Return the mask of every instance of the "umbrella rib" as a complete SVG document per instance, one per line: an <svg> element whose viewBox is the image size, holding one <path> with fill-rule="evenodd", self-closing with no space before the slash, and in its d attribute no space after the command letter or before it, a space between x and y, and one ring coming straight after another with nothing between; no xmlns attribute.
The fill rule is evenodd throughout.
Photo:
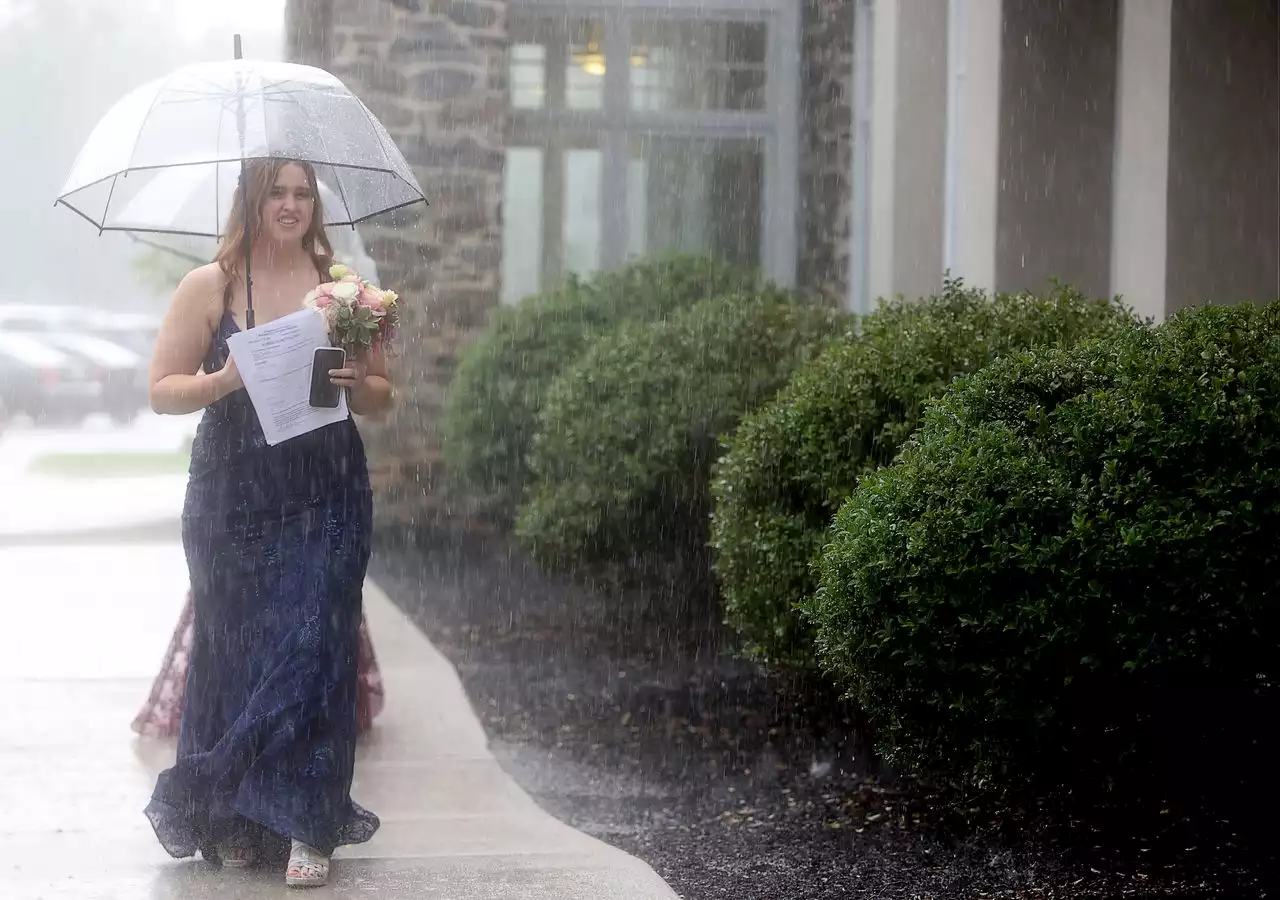
<svg viewBox="0 0 1280 900"><path fill-rule="evenodd" d="M217 233L159 228L148 228L132 226L113 226L102 224L70 203L64 198L58 198L54 203L63 205L103 232L117 232L129 234L162 234L188 237L211 238L217 239L223 236ZM428 203L424 197L420 197L369 214L358 219L328 223L333 227L355 226L390 212L394 212L418 203Z"/></svg>
<svg viewBox="0 0 1280 900"><path fill-rule="evenodd" d="M68 194L75 193L102 182L118 174L166 169L174 169L195 166L207 166L240 162L242 157L231 157L167 164L158 164L135 167L105 176L96 182L76 189ZM404 182L403 177L393 169L352 163L335 162L324 159L315 159L299 156L289 157L298 162L305 162L313 165L377 173L394 176ZM279 158L270 154L261 154L243 157L244 161L269 160Z"/></svg>
<svg viewBox="0 0 1280 900"><path fill-rule="evenodd" d="M143 117L134 140L128 160L129 166L125 169L126 173L133 170L132 164L144 129L168 83L172 77L170 73L158 86L155 94L150 102L146 113ZM103 217L105 222L109 209L104 209Z"/></svg>
<svg viewBox="0 0 1280 900"><path fill-rule="evenodd" d="M223 94L192 94L182 97L171 96L164 101L166 105L177 105L202 102L216 101L224 103L236 100L240 95L229 93ZM298 103L292 96L296 93L306 93L302 91L294 92L290 91L283 91L268 95L262 95L261 99L266 102L276 101Z"/></svg>
<svg viewBox="0 0 1280 900"><path fill-rule="evenodd" d="M303 86L295 88L280 89L284 85L291 84L288 80L264 85L261 90L252 92L268 100L302 94L313 94L341 98L347 96L330 88L318 86ZM189 88L175 88L170 91L169 103L185 103L217 99L222 100L230 100L240 96L240 94L226 90L210 81L211 90L201 93Z"/></svg>
<svg viewBox="0 0 1280 900"><path fill-rule="evenodd" d="M215 164L214 168L215 174L214 213L214 223L215 231L219 230L219 224L221 220L219 207L221 196L220 180L221 176L221 164ZM215 147L221 148L221 138L225 116L219 116Z"/></svg>
<svg viewBox="0 0 1280 900"><path fill-rule="evenodd" d="M160 234L187 237L209 238L218 239L221 235L197 231L160 228L150 228L119 225L115 226L104 226L100 229L105 232L117 232L129 234ZM81 213L84 217L97 226L93 220Z"/></svg>
<svg viewBox="0 0 1280 900"><path fill-rule="evenodd" d="M115 177L130 173L182 168L196 166L208 166L240 162L239 158L220 159L213 159L179 163L157 164L127 168L104 176L94 181L76 188L58 197L56 203ZM393 176L398 179L425 201L425 197L396 171L380 167L301 158L294 158L300 162L306 162L316 165L370 172ZM274 157L266 156L245 157L246 161L269 159Z"/></svg>
<svg viewBox="0 0 1280 900"><path fill-rule="evenodd" d="M420 195L416 198L378 211L357 219L343 223L333 223L340 227L346 225L356 226L379 216L412 206L418 203L427 203L425 198Z"/></svg>
<svg viewBox="0 0 1280 900"><path fill-rule="evenodd" d="M343 205L347 218L351 219L352 213L343 188L341 174L335 170L334 173L338 191L339 197ZM325 155L329 156L327 141L322 128L317 129ZM332 164L329 168L333 169Z"/></svg>
<svg viewBox="0 0 1280 900"><path fill-rule="evenodd" d="M356 101L359 106L365 115L377 140L385 160L389 166L394 164L383 142L381 134L379 130L379 125L365 104L356 97ZM393 174L400 176L391 169Z"/></svg>
<svg viewBox="0 0 1280 900"><path fill-rule="evenodd" d="M108 193L108 197L103 210L103 225L106 223L114 193L119 179L119 173L112 180L111 186ZM99 237L103 230L102 225L99 228Z"/></svg>
<svg viewBox="0 0 1280 900"><path fill-rule="evenodd" d="M88 214L82 211L67 201L64 197L60 197L55 201L55 205L60 204L65 206L73 212L82 217L101 232L114 229L105 226L105 217L103 223L96 221Z"/></svg>
<svg viewBox="0 0 1280 900"><path fill-rule="evenodd" d="M133 231L123 231L134 242L165 252L198 266L204 265L207 261L193 254L169 247L159 242L140 237Z"/></svg>

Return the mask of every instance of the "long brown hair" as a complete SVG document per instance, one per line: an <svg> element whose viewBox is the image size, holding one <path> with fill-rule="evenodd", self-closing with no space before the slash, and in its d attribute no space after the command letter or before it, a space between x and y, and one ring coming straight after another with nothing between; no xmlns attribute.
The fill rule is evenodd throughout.
<svg viewBox="0 0 1280 900"><path fill-rule="evenodd" d="M248 232L251 240L256 240L261 232L261 211L281 169L287 165L296 165L304 171L313 195L313 211L310 225L302 240L303 247L309 254L318 272L324 275L333 263L333 251L324 229L324 213L315 169L311 164L285 158L269 158L246 162L246 178L237 187L220 246L213 260L226 276L228 287L237 280L242 280L245 261L246 217L247 211L249 224ZM245 203L244 184L248 183L249 203Z"/></svg>

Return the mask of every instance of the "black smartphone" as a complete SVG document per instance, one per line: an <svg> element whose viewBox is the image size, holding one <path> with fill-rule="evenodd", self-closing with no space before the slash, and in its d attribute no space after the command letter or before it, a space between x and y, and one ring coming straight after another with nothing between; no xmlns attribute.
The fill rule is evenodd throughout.
<svg viewBox="0 0 1280 900"><path fill-rule="evenodd" d="M341 348L321 347L314 351L310 392L310 405L319 408L336 408L339 404L342 389L330 380L330 370L345 368L346 362L346 354Z"/></svg>

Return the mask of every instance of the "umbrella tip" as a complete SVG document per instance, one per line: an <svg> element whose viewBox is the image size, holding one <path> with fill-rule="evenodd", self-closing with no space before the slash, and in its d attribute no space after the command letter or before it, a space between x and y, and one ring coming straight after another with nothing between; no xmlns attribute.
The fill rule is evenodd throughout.
<svg viewBox="0 0 1280 900"><path fill-rule="evenodd" d="M243 59L242 50L242 39L240 34L235 34L233 39L234 45L234 59Z"/></svg>

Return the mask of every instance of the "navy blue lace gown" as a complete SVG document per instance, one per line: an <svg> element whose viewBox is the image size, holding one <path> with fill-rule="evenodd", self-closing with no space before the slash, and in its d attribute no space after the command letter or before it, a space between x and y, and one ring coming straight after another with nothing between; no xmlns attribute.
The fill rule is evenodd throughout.
<svg viewBox="0 0 1280 900"><path fill-rule="evenodd" d="M194 638L175 766L161 774L146 812L163 847L176 858L201 854L214 861L222 841L255 843L268 853L295 838L327 854L340 845L367 841L379 827L378 818L350 800L356 741L357 656L363 585L371 546L372 500L363 443L351 418L270 448L246 393L240 390L206 409L195 440L183 517L183 537L194 601ZM231 315L225 315L210 349L205 371L218 371L227 359L227 337L238 328Z"/></svg>

